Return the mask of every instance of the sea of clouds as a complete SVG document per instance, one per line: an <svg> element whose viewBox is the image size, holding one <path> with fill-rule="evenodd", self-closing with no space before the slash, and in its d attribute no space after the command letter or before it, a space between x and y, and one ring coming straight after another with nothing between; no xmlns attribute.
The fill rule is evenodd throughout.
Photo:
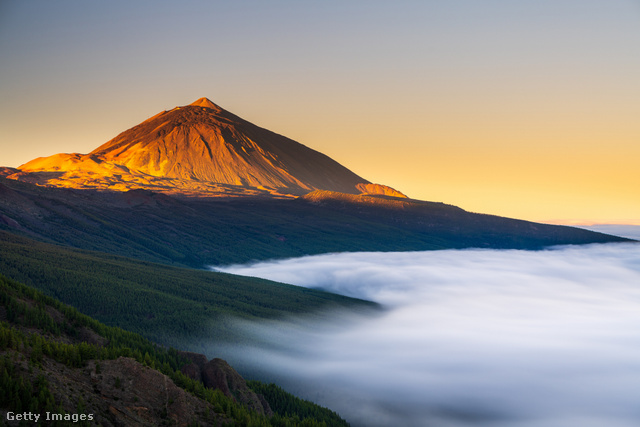
<svg viewBox="0 0 640 427"><path fill-rule="evenodd" d="M299 318L259 323L238 322L236 326L257 339L253 345L218 347L215 351L258 378L278 383L290 391L335 410L355 426L422 426L445 427L489 426L538 427L628 427L640 425L640 243L557 247L541 251L495 250L455 250L389 253L341 253L246 265L219 267L214 269L325 290L378 302L385 308L376 315L328 313L323 320Z"/></svg>
<svg viewBox="0 0 640 427"><path fill-rule="evenodd" d="M611 224L594 224L596 225L584 226L579 227L599 232L628 238L636 240L640 240L640 225L633 225Z"/></svg>

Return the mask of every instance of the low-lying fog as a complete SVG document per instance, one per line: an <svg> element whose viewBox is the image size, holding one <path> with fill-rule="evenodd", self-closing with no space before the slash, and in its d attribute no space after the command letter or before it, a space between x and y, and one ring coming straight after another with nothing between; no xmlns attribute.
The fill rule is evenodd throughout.
<svg viewBox="0 0 640 427"><path fill-rule="evenodd" d="M218 348L228 360L263 380L276 382L290 391L335 410L355 426L420 426L449 427L482 426L561 427L628 427L640 425L640 244L612 244L577 247L560 247L542 251L455 250L395 253L344 253L220 268L215 270L265 278L372 300L380 303L388 309L376 316L351 316L335 313L322 323L300 320L255 324L243 323L238 326L264 340L263 346Z"/></svg>
<svg viewBox="0 0 640 427"><path fill-rule="evenodd" d="M580 228L585 228L590 230L619 236L633 239L640 240L640 225L631 225L609 224L595 224L597 225L585 226L580 226Z"/></svg>

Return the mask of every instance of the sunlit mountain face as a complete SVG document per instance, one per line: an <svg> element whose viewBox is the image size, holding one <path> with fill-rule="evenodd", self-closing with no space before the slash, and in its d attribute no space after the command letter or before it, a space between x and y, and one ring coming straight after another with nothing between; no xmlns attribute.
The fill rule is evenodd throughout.
<svg viewBox="0 0 640 427"><path fill-rule="evenodd" d="M372 184L325 155L283 136L257 126L223 109L206 98L201 98L191 104L162 112L117 136L88 154L66 153L35 159L21 166L10 178L57 187L125 191L133 189L148 189L172 194L215 196L242 195L267 195L285 197L295 197L318 189L354 194L367 193L405 197L401 193L384 186Z"/></svg>
<svg viewBox="0 0 640 427"><path fill-rule="evenodd" d="M129 129L87 154L61 154L35 159L18 168L0 168L0 226L43 240L86 249L107 251L157 262L171 262L198 268L208 264L297 256L330 252L373 250L384 251L426 250L477 247L487 248L536 249L551 245L622 241L626 239L574 228L541 224L469 212L455 206L412 199L386 186L369 182L325 155L285 137L252 124L227 111L204 97L189 105L164 111ZM194 224L198 224L198 233L193 233Z"/></svg>

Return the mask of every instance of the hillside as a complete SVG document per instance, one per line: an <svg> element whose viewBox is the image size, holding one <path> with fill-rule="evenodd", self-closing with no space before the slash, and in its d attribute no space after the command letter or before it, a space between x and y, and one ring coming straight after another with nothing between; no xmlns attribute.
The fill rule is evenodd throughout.
<svg viewBox="0 0 640 427"><path fill-rule="evenodd" d="M162 112L127 130L87 154L61 154L32 160L18 169L0 168L0 229L46 242L127 256L155 262L200 268L204 266L341 251L403 251L476 247L493 248L536 249L550 245L595 243L623 240L611 236L568 227L553 226L471 213L451 205L414 200L389 187L367 181L325 155L287 138L248 122L205 98Z"/></svg>
<svg viewBox="0 0 640 427"><path fill-rule="evenodd" d="M233 327L229 319L259 320L281 318L292 315L311 316L326 309L342 309L350 311L377 310L376 304L329 293L265 280L157 264L96 252L80 251L39 242L0 231L0 273L33 287L111 326L117 326L139 334L159 344L194 351L203 351L216 343L227 341L240 342L244 339Z"/></svg>
<svg viewBox="0 0 640 427"><path fill-rule="evenodd" d="M256 198L182 198L141 190L122 192L104 192L43 187L0 177L0 230L51 243L121 255L161 263L201 268L207 265L217 265L343 251L405 251L477 247L489 248L537 249L551 245L624 241L624 239L571 227L555 226L472 213L451 205L385 196L361 195L316 191L297 199L287 200Z"/></svg>
<svg viewBox="0 0 640 427"><path fill-rule="evenodd" d="M162 348L136 334L104 325L37 291L0 275L0 417L2 425L51 425L154 426L164 425L193 426L245 425L250 426L346 426L346 422L331 411L295 397L281 390L278 397L272 393L258 394L262 390L272 390L275 386L252 381L250 388L246 381L225 362L219 359L207 360L206 356ZM201 360L203 374L199 375L193 373L194 360ZM284 399L288 402L287 413L278 409Z"/></svg>

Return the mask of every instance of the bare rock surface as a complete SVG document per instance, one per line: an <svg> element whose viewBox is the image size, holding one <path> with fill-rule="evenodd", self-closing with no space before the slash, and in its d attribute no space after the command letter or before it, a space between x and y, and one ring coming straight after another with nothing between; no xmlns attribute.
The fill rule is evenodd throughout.
<svg viewBox="0 0 640 427"><path fill-rule="evenodd" d="M34 159L16 169L4 168L0 174L9 178L42 185L86 189L106 189L120 191L144 189L174 194L215 197L224 196L261 195L274 197L294 197L319 189L357 194L356 185L369 183L327 156L288 138L257 126L223 109L206 98L201 98L191 104L162 112L129 129L87 154L63 153Z"/></svg>
<svg viewBox="0 0 640 427"><path fill-rule="evenodd" d="M268 415L273 415L272 411L265 399L257 394L247 386L246 382L242 376L236 371L223 359L217 358L207 361L205 356L197 353L181 352L182 355L193 362L182 368L182 372L186 375L195 380L201 381L207 387L214 389L218 389L224 394L244 406L261 414Z"/></svg>

